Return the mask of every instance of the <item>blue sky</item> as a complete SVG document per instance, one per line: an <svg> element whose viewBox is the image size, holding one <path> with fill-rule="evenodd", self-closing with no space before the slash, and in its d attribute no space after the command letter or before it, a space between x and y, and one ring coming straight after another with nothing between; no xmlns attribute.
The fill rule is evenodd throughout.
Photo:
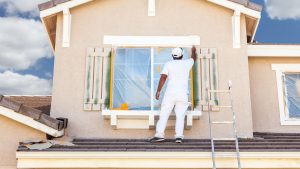
<svg viewBox="0 0 300 169"><path fill-rule="evenodd" d="M291 18L283 19L279 20L278 18L273 18L273 19L268 15L264 0L252 0L252 2L254 2L258 4L265 6L264 7L262 14L262 18L255 38L258 42L265 43L275 43L294 44L300 44L300 21L299 14L298 18ZM276 1L281 1L284 3L288 3L292 0L278 0ZM285 12L287 13L289 12L288 8L287 10L282 9L284 10L281 12ZM299 12L300 10L300 6L299 5L298 8ZM299 2L297 4L300 5ZM295 0L298 1L300 1L300 0Z"/></svg>
<svg viewBox="0 0 300 169"><path fill-rule="evenodd" d="M17 95L47 95L51 94L54 59L46 34L38 16L37 4L48 0L26 0L26 5L23 0L0 0L0 73L0 94ZM261 22L256 35L256 40L261 43L273 43L296 44L300 44L300 0L253 0L251 1L264 6Z"/></svg>

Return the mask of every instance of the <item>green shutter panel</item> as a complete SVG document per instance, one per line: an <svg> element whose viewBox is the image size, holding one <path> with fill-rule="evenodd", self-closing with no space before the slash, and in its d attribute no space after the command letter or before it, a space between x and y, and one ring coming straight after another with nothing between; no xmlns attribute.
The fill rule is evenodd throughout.
<svg viewBox="0 0 300 169"><path fill-rule="evenodd" d="M95 48L95 59L94 72L93 89L93 103L92 110L99 110L101 109L102 97L101 98L102 92L102 85L103 61L103 56L104 56L103 52L103 48Z"/></svg>
<svg viewBox="0 0 300 169"><path fill-rule="evenodd" d="M106 103L109 98L109 92L107 92L107 87L109 90L109 86L106 85L109 84L108 72L110 68L109 65L110 64L109 59L111 53L111 49L109 48L96 48L95 52L96 52L95 60L94 79L94 92L93 97L94 99L93 110L97 111L101 110L102 105Z"/></svg>
<svg viewBox="0 0 300 169"><path fill-rule="evenodd" d="M87 48L86 57L86 66L85 77L84 102L84 110L92 110L93 98L93 86L94 68L95 50L94 48Z"/></svg>
<svg viewBox="0 0 300 169"><path fill-rule="evenodd" d="M85 85L84 104L84 110L87 110L100 111L102 107L102 105L109 101L109 92L107 92L107 90L109 91L109 81L110 63L110 59L111 49L105 48L88 48L87 50L86 65Z"/></svg>
<svg viewBox="0 0 300 169"><path fill-rule="evenodd" d="M200 55L199 55L201 66L201 79L202 101L201 100L202 105L202 109L203 111L207 111L207 98L209 93L206 92L206 88L209 84L209 49L207 48L201 48L200 51Z"/></svg>
<svg viewBox="0 0 300 169"><path fill-rule="evenodd" d="M209 50L210 56L210 89L213 90L218 90L218 69L217 56L217 52L216 48L212 48ZM219 105L219 100L218 93L212 93L211 95L211 99L212 103L211 104L215 105ZM216 108L215 110L217 110Z"/></svg>
<svg viewBox="0 0 300 169"><path fill-rule="evenodd" d="M113 52L111 48L106 48L104 49L103 66L103 74L102 93L102 99L103 103L106 108L109 108L110 96L110 86L111 68L111 62L112 52Z"/></svg>
<svg viewBox="0 0 300 169"><path fill-rule="evenodd" d="M207 111L208 109L207 105L208 101L207 98L210 98L210 104L214 105L218 105L219 103L219 98L217 94L215 93L208 93L206 90L207 87L209 87L209 90L218 90L218 73L217 56L217 52L215 48L201 48L199 54L200 63L201 77L201 93L202 98L201 102L203 111ZM217 111L217 108L213 110Z"/></svg>

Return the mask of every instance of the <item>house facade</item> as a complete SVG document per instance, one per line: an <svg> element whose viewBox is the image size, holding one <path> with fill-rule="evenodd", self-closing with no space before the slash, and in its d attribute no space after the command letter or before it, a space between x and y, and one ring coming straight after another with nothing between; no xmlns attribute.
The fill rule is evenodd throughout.
<svg viewBox="0 0 300 169"><path fill-rule="evenodd" d="M17 168L211 168L210 154L206 151L195 152L191 147L184 147L178 151L171 151L164 147L153 152L140 151L126 152L114 148L123 146L113 142L117 140L128 139L144 139L153 136L161 102L154 99L154 92L157 86L160 71L165 63L171 59L171 48L180 46L184 48L186 58L190 57L190 48L195 44L199 56L191 73L189 81L190 101L191 105L186 116L185 139L209 139L209 130L207 102L216 106L212 111L212 115L215 120L227 120L231 117L228 110L217 107L230 104L228 98L221 94L209 95L206 90L227 90L229 80L232 84L233 107L237 115L238 137L252 146L247 140L253 140L259 147L245 149L241 156L245 168L299 168L299 151L296 142L300 127L300 73L300 45L276 45L254 43L255 34L260 22L262 7L246 0L84 0L54 0L39 5L41 18L47 32L55 57L53 87L50 115L44 115L39 112L29 111L23 114L20 110L9 105L18 103L6 101L10 104L0 104L0 111L4 117L0 119L6 123L17 123L22 131L17 131L11 134L16 143L8 145L0 161L0 165L14 168L16 164L14 158L18 142L33 138L45 139L44 132L49 138L66 142L72 140L76 146L72 148L56 146L52 149L40 151L29 151L19 147L17 154ZM256 143L255 137L262 137L266 139L287 138L295 141L295 145L285 151L278 145ZM220 168L234 168L234 156L230 155L226 151L219 156ZM219 126L214 129L215 137L230 137L231 126ZM173 139L175 117L171 115L166 136ZM102 141L92 139L104 139L114 145L108 147L103 147ZM18 137L23 130L31 130L26 137ZM84 144L97 144L99 149L84 146ZM263 137L258 133L276 133L275 135ZM269 146L280 147L269 151L264 148ZM28 123L26 118L34 119L32 123ZM201 143L187 142L193 146ZM13 112L17 116L9 116ZM8 130L1 126L0 130ZM123 140L126 145L131 143ZM259 158L262 162L258 163Z"/></svg>

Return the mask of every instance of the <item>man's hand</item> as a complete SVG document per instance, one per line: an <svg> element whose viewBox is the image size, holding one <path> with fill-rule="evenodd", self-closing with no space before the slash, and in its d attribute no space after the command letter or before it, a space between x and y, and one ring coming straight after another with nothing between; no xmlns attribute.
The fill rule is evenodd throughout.
<svg viewBox="0 0 300 169"><path fill-rule="evenodd" d="M159 100L160 94L160 92L158 90L156 93L156 100Z"/></svg>
<svg viewBox="0 0 300 169"><path fill-rule="evenodd" d="M195 46L193 46L192 49L192 55L191 56L194 61L195 63L197 59L197 54Z"/></svg>
<svg viewBox="0 0 300 169"><path fill-rule="evenodd" d="M192 53L196 53L196 49L194 45L192 48Z"/></svg>

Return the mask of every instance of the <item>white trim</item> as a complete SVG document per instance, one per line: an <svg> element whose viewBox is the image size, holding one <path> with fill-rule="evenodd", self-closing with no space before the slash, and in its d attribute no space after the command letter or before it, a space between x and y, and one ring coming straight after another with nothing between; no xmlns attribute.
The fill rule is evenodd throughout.
<svg viewBox="0 0 300 169"><path fill-rule="evenodd" d="M62 43L62 47L70 47L70 43L71 31L71 16L69 8L67 8L63 10L63 32Z"/></svg>
<svg viewBox="0 0 300 169"><path fill-rule="evenodd" d="M169 168L212 168L211 156L211 152L16 152L17 164L17 168L96 168L150 168ZM242 163L244 168L295 168L300 168L300 152L242 152L240 154ZM236 154L232 152L218 152L216 156L219 168L236 168Z"/></svg>
<svg viewBox="0 0 300 169"><path fill-rule="evenodd" d="M60 12L64 11L65 9L69 9L86 3L89 2L94 1L92 0L71 0L73 1L64 2L66 3L59 4L54 7L41 11L40 12L40 17L43 18L48 16L53 15Z"/></svg>
<svg viewBox="0 0 300 169"><path fill-rule="evenodd" d="M246 7L240 4L237 4L237 3L226 0L206 0L208 1L219 5L233 10L235 11L237 10L246 15L250 16L254 18L261 18L261 12L257 11L254 10Z"/></svg>
<svg viewBox="0 0 300 169"><path fill-rule="evenodd" d="M156 6L156 0L148 0L148 16L155 16L156 14L155 4Z"/></svg>
<svg viewBox="0 0 300 169"><path fill-rule="evenodd" d="M252 44L248 45L248 56L251 57L300 57L300 45L250 45Z"/></svg>
<svg viewBox="0 0 300 169"><path fill-rule="evenodd" d="M300 72L300 64L272 64L272 70L280 71L285 72Z"/></svg>
<svg viewBox="0 0 300 169"><path fill-rule="evenodd" d="M283 92L283 86L282 81L284 71L285 72L300 72L300 64L272 64L272 70L275 70L276 72L277 89L278 95L278 99L280 115L280 121L281 125L292 125L290 126L296 125L300 125L300 119L292 119L288 117L287 116L285 110L285 102Z"/></svg>
<svg viewBox="0 0 300 169"><path fill-rule="evenodd" d="M102 111L102 115L105 116L109 116L111 121L111 126L115 128L123 128L125 127L118 126L118 120L122 118L135 119L135 118L139 119L144 118L148 120L148 128L149 128L153 127L154 123L155 116L159 116L160 111L142 110L111 110L103 109ZM194 111L188 111L186 112L186 116L189 118L187 122L187 128L191 128L193 123L192 124L192 119L202 116L202 111L196 110ZM141 128L140 126L136 126L136 128ZM141 127L144 129L145 129L145 127Z"/></svg>
<svg viewBox="0 0 300 169"><path fill-rule="evenodd" d="M33 128L48 134L54 137L59 137L64 135L64 130L59 131L54 129L39 122L27 116L17 113L14 111L10 109L0 106L0 115L2 115L6 117L16 121Z"/></svg>
<svg viewBox="0 0 300 169"><path fill-rule="evenodd" d="M239 10L235 10L233 15L232 18L232 27L233 43L233 48L240 48L241 46L241 33L240 31L241 27L241 22L240 24L241 17L240 19L241 12Z"/></svg>
<svg viewBox="0 0 300 169"><path fill-rule="evenodd" d="M252 32L251 42L254 42L254 40L258 27L260 23L260 17L256 22L256 23L253 33Z"/></svg>
<svg viewBox="0 0 300 169"><path fill-rule="evenodd" d="M106 45L131 47L178 47L176 46L185 47L192 47L193 45L198 46L200 45L200 37L195 35L193 36L115 36L105 35L103 38L103 44Z"/></svg>
<svg viewBox="0 0 300 169"><path fill-rule="evenodd" d="M151 109L153 112L154 108L154 96L155 98L154 93L154 48L151 48L151 57L150 55L151 59L150 57L151 64L150 62L151 66L150 64L151 68L151 91L150 95L151 103Z"/></svg>
<svg viewBox="0 0 300 169"><path fill-rule="evenodd" d="M249 16L256 18L260 18L261 16L261 12L253 10L244 6L243 5L228 1L229 0L206 0L208 1L221 6L234 10L239 10L243 13ZM57 5L57 6L44 10L40 12L40 16L41 18L45 17L61 12L65 9L67 8L71 8L90 2L94 0L73 0L60 4ZM153 1L154 0L149 0L152 1ZM152 3L154 2L150 2Z"/></svg>

